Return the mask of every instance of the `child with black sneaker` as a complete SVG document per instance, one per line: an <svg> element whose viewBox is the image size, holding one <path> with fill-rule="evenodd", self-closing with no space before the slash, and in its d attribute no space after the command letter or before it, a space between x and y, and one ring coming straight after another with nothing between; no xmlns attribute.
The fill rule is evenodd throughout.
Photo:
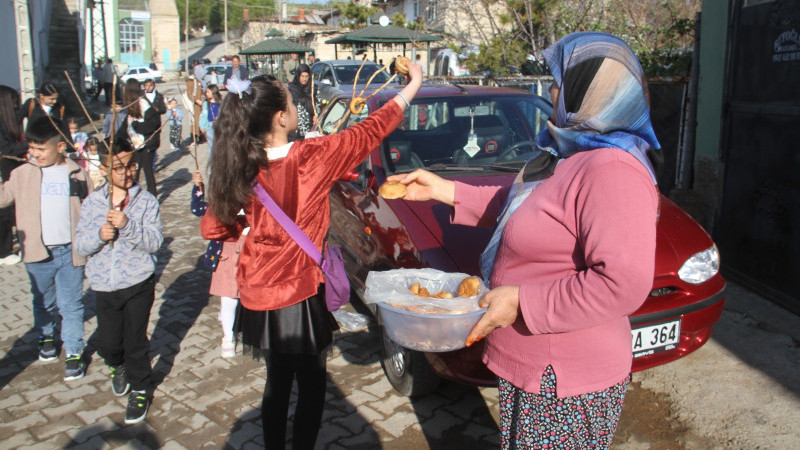
<svg viewBox="0 0 800 450"><path fill-rule="evenodd" d="M98 352L110 367L112 391L117 396L125 395L132 389L128 400L125 424L140 423L146 416L152 396L151 371L147 330L150 312L154 299L156 254L163 240L158 200L134 181L138 167L130 140L118 139L114 146L113 162L104 146L97 146L101 156L101 169L107 177L110 171L111 188L108 182L87 198L83 205L76 235L76 248L79 253L89 257L85 273L96 296L98 327L96 345Z"/></svg>
<svg viewBox="0 0 800 450"><path fill-rule="evenodd" d="M93 190L89 174L65 155L67 144L57 129L64 127L60 120L41 116L30 123L25 134L31 162L23 164L12 171L9 180L0 183L0 208L15 204L16 229L22 252L22 258L30 279L33 304L34 327L39 334L39 361L55 361L59 355L54 336L59 314L61 317L61 338L66 355L64 381L80 379L85 375L85 364L82 359L84 328L84 307L82 299L85 258L75 251L75 233L82 201Z"/></svg>

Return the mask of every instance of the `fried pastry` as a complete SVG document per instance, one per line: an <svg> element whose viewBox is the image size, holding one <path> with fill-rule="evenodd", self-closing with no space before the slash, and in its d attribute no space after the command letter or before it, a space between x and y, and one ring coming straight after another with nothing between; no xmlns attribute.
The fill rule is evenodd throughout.
<svg viewBox="0 0 800 450"><path fill-rule="evenodd" d="M409 58L402 56L398 56L395 60L395 71L399 73L404 75L408 74L408 64L412 62Z"/></svg>
<svg viewBox="0 0 800 450"><path fill-rule="evenodd" d="M477 295L479 291L480 284L480 280L476 277L466 277L462 282L459 287L458 292L458 297L471 297Z"/></svg>
<svg viewBox="0 0 800 450"><path fill-rule="evenodd" d="M379 195L386 199L396 199L403 198L407 193L407 187L403 184L398 181L388 181L381 185L378 191Z"/></svg>

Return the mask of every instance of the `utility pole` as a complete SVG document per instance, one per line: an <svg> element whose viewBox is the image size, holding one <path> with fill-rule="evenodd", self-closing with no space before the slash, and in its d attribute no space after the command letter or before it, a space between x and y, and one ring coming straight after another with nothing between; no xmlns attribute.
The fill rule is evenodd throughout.
<svg viewBox="0 0 800 450"><path fill-rule="evenodd" d="M185 5L185 52L184 69L187 76L189 75L188 69L189 49L188 35L189 25L189 2L190 1L186 0Z"/></svg>
<svg viewBox="0 0 800 450"><path fill-rule="evenodd" d="M228 4L227 0L224 0L224 28L225 56L229 55L228 54L228 13L227 4Z"/></svg>

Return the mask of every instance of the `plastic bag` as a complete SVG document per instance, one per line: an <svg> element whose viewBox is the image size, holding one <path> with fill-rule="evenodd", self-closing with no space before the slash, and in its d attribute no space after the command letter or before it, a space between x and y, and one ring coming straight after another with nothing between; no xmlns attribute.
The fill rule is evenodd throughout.
<svg viewBox="0 0 800 450"><path fill-rule="evenodd" d="M331 313L341 327L348 331L361 331L367 329L370 321L368 316L361 314L347 311L343 309L338 310Z"/></svg>
<svg viewBox="0 0 800 450"><path fill-rule="evenodd" d="M462 281L471 275L460 273L449 273L434 269L426 268L424 269L398 269L378 272L373 271L368 274L366 281L365 302L371 304L386 303L391 305L433 307L441 308L452 311L454 314L474 311L481 309L478 305L479 300L489 290L481 280L478 294L472 297L456 297L448 299L443 299L428 297L421 297L413 294L408 290L412 284L418 283L432 294L442 291L447 291L455 296Z"/></svg>

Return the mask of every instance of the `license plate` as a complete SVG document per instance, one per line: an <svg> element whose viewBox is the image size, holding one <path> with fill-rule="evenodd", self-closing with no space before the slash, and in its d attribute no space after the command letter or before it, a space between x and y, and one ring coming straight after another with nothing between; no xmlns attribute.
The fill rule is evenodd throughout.
<svg viewBox="0 0 800 450"><path fill-rule="evenodd" d="M680 340L680 330L681 320L675 320L641 327L632 329L632 350L634 358L648 356L652 354L677 348Z"/></svg>

